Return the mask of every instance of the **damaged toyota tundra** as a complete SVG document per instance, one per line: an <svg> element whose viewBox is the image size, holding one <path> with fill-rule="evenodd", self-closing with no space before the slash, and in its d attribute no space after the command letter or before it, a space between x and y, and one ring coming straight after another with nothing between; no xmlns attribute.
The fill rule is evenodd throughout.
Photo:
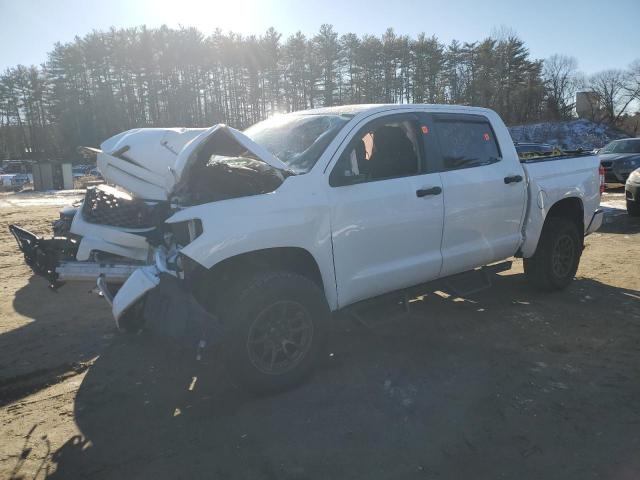
<svg viewBox="0 0 640 480"><path fill-rule="evenodd" d="M548 291L564 289L575 276L584 246L584 237L600 228L603 216L599 206L604 180L597 157L582 153L519 159L506 126L495 112L483 108L437 105L362 105L325 108L274 116L242 132L221 124L210 128L143 128L120 133L93 150L106 184L88 189L79 209L62 212L53 238L41 238L15 225L10 226L28 265L55 289L70 281L91 281L110 304L118 329L133 332L148 329L193 340L193 346L215 345L240 382L254 390L274 390L288 387L307 376L322 353L330 314L391 292L406 292L416 286L439 285L463 296L489 286L491 275L511 268L511 257L523 257L525 274L533 287Z"/></svg>

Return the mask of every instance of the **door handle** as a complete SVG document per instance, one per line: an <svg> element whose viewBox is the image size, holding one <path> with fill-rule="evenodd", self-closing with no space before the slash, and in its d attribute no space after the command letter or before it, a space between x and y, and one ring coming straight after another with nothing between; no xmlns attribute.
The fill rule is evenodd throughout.
<svg viewBox="0 0 640 480"><path fill-rule="evenodd" d="M430 195L438 195L442 192L442 188L438 186L433 187L420 189L416 191L417 198L418 197L424 197Z"/></svg>
<svg viewBox="0 0 640 480"><path fill-rule="evenodd" d="M512 175L514 176L510 176L504 177L504 182L505 184L516 183L521 182L523 179L524 178L520 175Z"/></svg>

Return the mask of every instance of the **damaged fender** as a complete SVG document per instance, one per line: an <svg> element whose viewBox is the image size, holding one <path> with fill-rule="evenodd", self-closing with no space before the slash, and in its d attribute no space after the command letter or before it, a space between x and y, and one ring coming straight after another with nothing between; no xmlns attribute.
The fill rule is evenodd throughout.
<svg viewBox="0 0 640 480"><path fill-rule="evenodd" d="M119 321L123 314L145 295L148 292L157 286L160 282L158 271L154 265L137 269L133 273L122 286L113 299L112 310L118 328L120 328ZM99 284L99 288L103 289Z"/></svg>
<svg viewBox="0 0 640 480"><path fill-rule="evenodd" d="M217 318L205 310L186 287L185 283L166 268L163 255L156 255L156 265L139 268L129 277L112 300L112 311L117 325L120 330L120 320L133 308L143 302L142 315L146 329L160 335L189 341L195 344L215 344L222 338L222 328ZM110 294L106 289L105 281L98 280L98 287L108 300Z"/></svg>

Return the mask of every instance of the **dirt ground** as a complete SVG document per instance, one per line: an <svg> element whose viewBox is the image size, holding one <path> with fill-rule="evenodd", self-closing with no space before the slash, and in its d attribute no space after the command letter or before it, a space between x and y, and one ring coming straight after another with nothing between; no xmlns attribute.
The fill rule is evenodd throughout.
<svg viewBox="0 0 640 480"><path fill-rule="evenodd" d="M428 292L412 301L408 313L392 298L358 309L363 323L344 313L332 320L329 350L313 379L295 389L275 396L256 398L238 389L213 354L197 363L191 353L147 335L129 336L117 334L105 301L87 291L91 287L67 285L54 294L24 266L6 226L14 222L45 234L59 206L75 199L73 192L55 197L3 195L0 203L0 478L105 478L328 479L426 478L639 479L640 471L640 220L629 218L623 210L623 194L618 190L605 196L606 223L600 232L589 237L576 281L564 292L552 294L533 293L524 282L521 263L495 279L493 288L465 299Z"/></svg>

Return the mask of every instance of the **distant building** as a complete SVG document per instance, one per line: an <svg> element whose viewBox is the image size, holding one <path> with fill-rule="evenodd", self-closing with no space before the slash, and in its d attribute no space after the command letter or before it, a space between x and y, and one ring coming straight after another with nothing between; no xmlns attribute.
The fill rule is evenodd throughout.
<svg viewBox="0 0 640 480"><path fill-rule="evenodd" d="M39 191L67 189L72 189L74 185L73 180L72 167L71 163L64 163L53 161L41 161L33 165L33 174L34 190Z"/></svg>
<svg viewBox="0 0 640 480"><path fill-rule="evenodd" d="M592 91L576 92L576 112L579 118L583 118L591 120L597 120L601 115L602 108L599 93Z"/></svg>

